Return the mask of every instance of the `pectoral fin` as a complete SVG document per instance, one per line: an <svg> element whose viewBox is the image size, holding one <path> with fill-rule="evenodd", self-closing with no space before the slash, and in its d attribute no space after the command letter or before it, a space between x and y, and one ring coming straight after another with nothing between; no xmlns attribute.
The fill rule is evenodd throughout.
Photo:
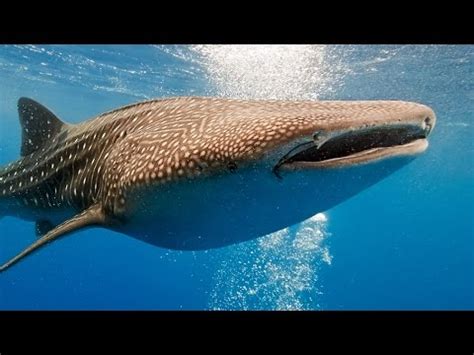
<svg viewBox="0 0 474 355"><path fill-rule="evenodd" d="M105 215L100 205L94 205L77 215L54 228L33 243L16 256L8 261L0 267L0 272L4 271L15 263L42 246L71 232L78 230L87 226L98 225L103 225L105 221Z"/></svg>

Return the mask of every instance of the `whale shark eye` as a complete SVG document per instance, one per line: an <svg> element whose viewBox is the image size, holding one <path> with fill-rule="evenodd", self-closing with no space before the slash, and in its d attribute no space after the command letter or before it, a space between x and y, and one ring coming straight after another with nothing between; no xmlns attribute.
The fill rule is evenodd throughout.
<svg viewBox="0 0 474 355"><path fill-rule="evenodd" d="M234 172L237 170L237 164L234 162L228 162L227 165L227 169L228 167L229 171Z"/></svg>

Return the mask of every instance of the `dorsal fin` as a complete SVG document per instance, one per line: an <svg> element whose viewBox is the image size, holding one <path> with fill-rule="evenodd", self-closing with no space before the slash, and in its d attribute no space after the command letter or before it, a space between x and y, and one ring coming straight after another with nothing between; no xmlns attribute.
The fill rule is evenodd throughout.
<svg viewBox="0 0 474 355"><path fill-rule="evenodd" d="M31 154L41 148L57 134L59 133L65 124L60 119L44 106L33 100L28 98L23 97L18 100L18 108L20 123L22 127L22 138L21 155L24 156Z"/></svg>

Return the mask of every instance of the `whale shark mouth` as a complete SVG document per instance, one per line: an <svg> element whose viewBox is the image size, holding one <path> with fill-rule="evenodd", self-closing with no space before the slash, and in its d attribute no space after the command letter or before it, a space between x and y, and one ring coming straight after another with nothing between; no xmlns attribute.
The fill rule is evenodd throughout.
<svg viewBox="0 0 474 355"><path fill-rule="evenodd" d="M291 170L305 168L329 168L368 163L386 158L404 155L415 155L423 152L428 147L427 137L432 127L425 122L421 126L417 124L391 125L371 127L339 132L333 132L327 135L316 133L312 141L300 144L283 156L275 166L273 171L278 175L279 169Z"/></svg>

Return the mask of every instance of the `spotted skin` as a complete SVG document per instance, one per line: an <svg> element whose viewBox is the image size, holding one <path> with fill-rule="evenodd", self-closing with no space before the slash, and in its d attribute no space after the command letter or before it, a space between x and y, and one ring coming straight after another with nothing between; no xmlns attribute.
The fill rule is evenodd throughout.
<svg viewBox="0 0 474 355"><path fill-rule="evenodd" d="M0 170L0 201L5 201L11 214L27 219L38 220L48 219L52 211L69 211L60 218L67 219L94 206L99 206L104 216L104 224L119 217L126 212L128 198L137 190L145 186L158 188L184 180L197 179L234 171L259 161L281 147L286 147L304 138L311 137L318 132L327 132L423 119L430 111L426 106L414 103L398 101L261 101L189 97L145 101L107 112L77 125L64 125L48 135L44 146L29 140L26 151L30 153Z"/></svg>

